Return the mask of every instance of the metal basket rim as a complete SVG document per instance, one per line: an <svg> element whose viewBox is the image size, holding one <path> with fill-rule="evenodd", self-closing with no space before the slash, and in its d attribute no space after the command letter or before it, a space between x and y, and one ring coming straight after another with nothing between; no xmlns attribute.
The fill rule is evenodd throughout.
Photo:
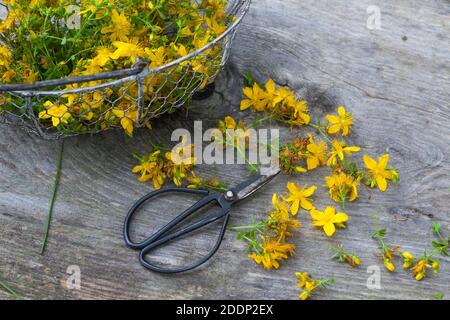
<svg viewBox="0 0 450 320"><path fill-rule="evenodd" d="M80 76L40 81L27 84L12 84L0 85L0 92L9 92L22 95L35 94L40 91L33 90L59 85L64 85L116 78L118 79L107 82L101 84L102 87L111 85L118 82L122 82L126 79L138 76L144 78L149 75L155 74L195 57L207 50L228 36L240 24L247 13L251 4L251 0L238 0L241 4L236 4L236 8L241 11L237 18L232 24L228 26L227 30L219 36L201 48L185 56L167 63L161 66L151 69L146 69L148 63L142 59L138 59L134 66L130 68L84 76ZM52 90L45 93L56 92L69 92L70 90ZM82 89L89 90L98 86L85 87Z"/></svg>

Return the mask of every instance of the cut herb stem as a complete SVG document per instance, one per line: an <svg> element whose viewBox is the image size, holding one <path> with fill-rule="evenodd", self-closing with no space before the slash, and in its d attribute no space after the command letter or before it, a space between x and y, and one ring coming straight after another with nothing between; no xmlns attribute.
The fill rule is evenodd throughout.
<svg viewBox="0 0 450 320"><path fill-rule="evenodd" d="M44 230L43 237L40 250L40 254L43 255L44 254L47 243L49 232L51 222L53 213L53 211L56 200L58 190L61 174L63 158L64 150L64 138L60 145L60 149L55 177L52 194L48 213L47 218L44 225Z"/></svg>
<svg viewBox="0 0 450 320"><path fill-rule="evenodd" d="M14 290L4 283L5 282L0 281L0 288L4 290L6 292L15 297L15 299L20 300L24 298L14 291Z"/></svg>

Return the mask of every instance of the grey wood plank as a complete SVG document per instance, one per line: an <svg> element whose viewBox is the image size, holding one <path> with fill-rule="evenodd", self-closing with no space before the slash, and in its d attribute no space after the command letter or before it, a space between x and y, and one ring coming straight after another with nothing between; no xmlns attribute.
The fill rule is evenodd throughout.
<svg viewBox="0 0 450 320"><path fill-rule="evenodd" d="M236 39L231 60L217 81L216 93L208 100L194 102L188 113L181 111L154 121L154 131L140 130L132 140L115 130L91 137L78 137L67 140L62 180L46 254L42 257L38 254L43 222L46 216L59 143L43 141L16 128L0 127L0 277L27 298L102 299L150 298L297 299L294 271L307 271L316 276L334 276L337 282L329 290L320 292L318 299L432 299L434 293L440 291L449 297L450 269L448 258L442 259L441 274L418 282L401 269L393 275L382 269L382 290L367 290L367 265L382 265L375 256L377 243L369 239L373 229L371 215L376 212L382 224L388 227L388 241L403 246L418 255L432 240L430 226L433 221L442 221L446 233L450 232L449 200L450 144L450 45L449 2L444 0L412 1L375 1L381 10L382 31L366 29L367 9L373 1L337 1L255 0ZM146 151L149 140L168 144L171 131L181 127L192 127L194 120L200 119L212 127L220 117L230 114L246 118L249 113L238 111L243 74L250 70L261 82L272 76L278 83L289 85L308 100L315 118L343 104L355 115L356 122L350 141L372 155L391 153L391 161L399 170L402 180L398 186L385 193L373 192L370 199L363 192L360 200L346 208L350 218L347 230L340 230L333 239L361 256L364 265L357 270L329 260L331 253L322 244L327 241L323 234L309 226L310 220L305 214L299 216L303 226L295 241L298 253L277 271L264 271L245 257L244 244L228 233L222 247L212 261L199 270L182 275L166 276L144 271L137 262L137 253L126 248L122 239L122 224L127 209L137 198L151 190L150 186L138 183L130 170L134 163L130 153ZM287 180L321 186L328 171L324 168L301 177L280 176L252 199L233 209L231 224L244 224L265 215L273 192L284 193ZM241 181L245 174L245 168L234 166L205 166L198 167L198 173L205 176L217 176L231 184ZM136 233L141 237L165 217L155 206L140 217ZM68 265L80 265L82 278L82 290L68 290L65 286ZM319 188L315 202L319 208L331 203L324 188ZM178 210L182 202L174 198L160 206ZM184 249L176 247L164 256L170 260ZM283 140L297 133L281 127ZM198 245L209 243L209 236L199 240ZM9 298L0 291L0 299Z"/></svg>

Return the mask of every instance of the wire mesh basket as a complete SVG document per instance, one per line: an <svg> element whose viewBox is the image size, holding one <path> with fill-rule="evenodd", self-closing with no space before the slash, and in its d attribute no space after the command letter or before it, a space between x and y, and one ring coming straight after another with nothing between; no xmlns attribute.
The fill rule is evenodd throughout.
<svg viewBox="0 0 450 320"><path fill-rule="evenodd" d="M150 119L155 118L165 113L173 111L187 102L195 92L212 82L228 60L232 43L239 25L249 9L251 0L230 0L226 11L236 18L229 24L225 32L201 48L183 57L156 68L151 68L148 62L138 59L131 68L82 76L43 81L27 84L14 84L0 85L0 123L20 126L29 132L36 134L45 139L58 139L87 133L91 134L117 127L141 127L147 125Z"/></svg>

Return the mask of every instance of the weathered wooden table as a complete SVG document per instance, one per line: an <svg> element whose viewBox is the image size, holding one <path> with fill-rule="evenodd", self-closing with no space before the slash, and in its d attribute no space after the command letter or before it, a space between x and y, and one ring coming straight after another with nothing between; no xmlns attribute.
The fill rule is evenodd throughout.
<svg viewBox="0 0 450 320"><path fill-rule="evenodd" d="M41 236L52 187L59 143L43 141L16 128L0 127L0 278L27 298L53 299L194 298L218 299L253 298L297 299L295 271L307 271L318 277L334 276L337 283L317 296L328 299L432 299L436 291L450 296L450 259L442 259L441 273L418 282L398 266L399 271L391 275L382 267L381 290L367 289L367 266L383 264L376 257L377 243L369 238L373 230L372 214L377 213L381 224L387 227L389 243L401 245L419 256L433 239L430 228L432 221L442 221L445 233L450 232L449 202L450 198L450 3L444 0L429 1L409 0L388 1L256 0L253 4L236 40L231 61L218 79L215 94L209 99L194 103L189 112L181 112L156 120L153 132L141 131L130 141L120 131L67 139L61 184L47 249L44 257L38 254ZM173 129L192 126L194 120L200 119L212 127L220 117L230 114L239 117L246 115L238 111L243 74L250 70L261 82L271 77L279 83L288 85L307 98L314 116L320 116L343 103L354 115L356 122L350 141L372 155L391 154L391 161L399 170L402 180L399 185L385 193L373 192L372 198L362 191L361 199L346 208L350 218L347 230L340 230L330 243L321 232L309 226L309 216L299 216L304 225L295 239L296 255L276 271L265 271L245 257L244 244L228 234L222 247L212 261L199 270L182 275L168 276L147 272L138 264L137 253L125 247L122 237L122 224L127 209L136 199L150 190L150 186L138 183L130 170L134 164L131 153L148 151L149 141L168 144ZM266 215L273 192L284 193L288 176L280 176L252 199L233 209L231 224L243 224ZM362 257L362 268L354 269L330 260L331 251L322 244L339 242ZM203 166L196 171L202 176L218 176L231 184L243 179L245 169L237 166ZM330 202L323 185L325 169L290 180L319 185L315 205L322 207ZM136 232L142 236L153 225L166 217L154 207L142 214ZM81 271L81 290L69 290L66 285L67 267L78 265ZM381 9L381 29L370 30L372 23L373 3ZM175 198L164 204L165 209L179 209L180 201ZM284 127L282 137L295 135ZM10 298L0 290L0 298ZM167 254L168 260L175 251Z"/></svg>

